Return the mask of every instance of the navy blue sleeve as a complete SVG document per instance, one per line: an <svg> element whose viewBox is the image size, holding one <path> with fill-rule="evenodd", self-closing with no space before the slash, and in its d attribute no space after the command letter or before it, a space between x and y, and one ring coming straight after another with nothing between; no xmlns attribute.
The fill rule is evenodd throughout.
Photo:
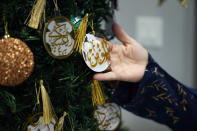
<svg viewBox="0 0 197 131"><path fill-rule="evenodd" d="M197 90L187 87L179 82L173 78L158 65L149 54L149 60L143 79L138 83L120 82L119 86L116 89L112 96L114 101L125 109L135 114L145 118L151 119L160 123L164 124L168 126L172 129L176 131L183 131L188 130L193 131L197 131Z"/></svg>

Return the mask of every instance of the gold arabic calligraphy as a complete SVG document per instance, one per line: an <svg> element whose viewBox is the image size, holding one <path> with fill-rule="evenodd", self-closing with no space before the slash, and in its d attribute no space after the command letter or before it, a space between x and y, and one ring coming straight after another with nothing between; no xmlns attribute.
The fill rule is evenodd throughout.
<svg viewBox="0 0 197 131"><path fill-rule="evenodd" d="M97 66L97 64L102 65L105 61L109 60L109 52L107 43L108 42L104 39L101 43L100 45L97 41L96 43L93 39L88 43L92 44L92 48L88 50L90 51L87 52L88 61L90 62L91 67L93 67L93 68Z"/></svg>
<svg viewBox="0 0 197 131"><path fill-rule="evenodd" d="M72 42L72 38L69 32L68 31L67 27L65 23L63 24L61 24L56 21L55 20L55 25L53 27L52 31L50 32L48 38L49 36L49 40L51 44L51 50L52 52L56 52L57 51L59 55L65 55L67 50L67 48L63 48L63 46L69 47L72 46L73 40Z"/></svg>
<svg viewBox="0 0 197 131"><path fill-rule="evenodd" d="M103 105L104 110L101 111L97 110L96 113L97 118L99 126L99 129L104 130L110 129L115 126L112 125L117 123L118 120L119 122L118 110L113 105L105 106Z"/></svg>

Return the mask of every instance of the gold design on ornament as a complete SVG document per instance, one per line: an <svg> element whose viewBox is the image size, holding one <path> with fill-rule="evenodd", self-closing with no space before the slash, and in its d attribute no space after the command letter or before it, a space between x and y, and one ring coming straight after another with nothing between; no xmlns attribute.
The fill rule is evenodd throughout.
<svg viewBox="0 0 197 131"><path fill-rule="evenodd" d="M105 111L104 112L102 111L97 110L95 111L97 118L95 117L98 121L98 126L99 124L98 130L101 131L107 130L111 128L111 126L117 122L117 118L121 119L119 118L121 118L121 111L120 114L118 112L120 111L120 107L116 108L117 107L111 104L107 105L109 106L103 105L102 106ZM112 129L111 130L111 131L115 131L119 126L120 125L120 121L119 121L118 125Z"/></svg>
<svg viewBox="0 0 197 131"><path fill-rule="evenodd" d="M98 111L96 111L97 115L98 115L98 119L99 123L97 124L102 125L103 125L104 121L105 121L106 117L105 113ZM101 116L105 116L104 117L102 120Z"/></svg>
<svg viewBox="0 0 197 131"><path fill-rule="evenodd" d="M101 48L99 44L100 43L97 43L95 44L93 39L88 43L92 44L92 49L89 49L88 53L87 51L88 62L89 60L91 67L93 67L93 68L97 66L98 64L101 65L106 61L109 60L109 53L110 55L107 43L108 42L104 39L101 43ZM94 60L95 58L95 63L92 59L92 56ZM96 47L98 50L98 52L96 52ZM103 48L103 52L102 50Z"/></svg>
<svg viewBox="0 0 197 131"><path fill-rule="evenodd" d="M36 114L31 117L25 122L23 127L22 130L23 131L27 131L25 130L31 131L30 127L29 129L28 126L31 125L32 127L36 127L40 125L41 124L42 124L39 120L41 115L42 117L43 113L41 112L40 112ZM59 121L55 118L57 117L53 117L54 121L55 119L55 124L52 120L51 124L54 126L55 129L56 125L56 123ZM50 128L48 124L47 127L49 130L50 131ZM40 130L39 128L38 131Z"/></svg>
<svg viewBox="0 0 197 131"><path fill-rule="evenodd" d="M74 48L74 46L72 48L72 45L74 45L74 40L73 38L75 35L75 30L71 22L66 17L62 16L58 16L53 18L46 24L46 25L44 29L44 45L47 51L52 57L60 59L63 59L69 56L73 52ZM71 35L67 28L68 25L71 26L73 32L73 36L72 33ZM49 27L52 22L56 22L52 25L52 29L49 29ZM48 44L47 40L48 38L49 42ZM60 21L64 23L62 23L58 22ZM70 49L68 53L68 48ZM52 53L55 52L57 53ZM47 34L48 33L50 34ZM62 47L63 46L65 47Z"/></svg>
<svg viewBox="0 0 197 131"><path fill-rule="evenodd" d="M49 41L50 41L52 46L52 50L56 51L55 50L57 49L59 54L62 55L66 53L66 49L65 48L62 52L61 50L61 46L64 45L68 47L70 47L72 44L72 42L69 43L69 38L68 40L69 36L71 39L71 36L69 32L67 30L66 24L61 24L57 22L55 22L56 24L56 26L54 26L53 31L49 33L49 39L50 37ZM61 42L59 43L56 42L58 41L61 40ZM57 48L58 46L58 50Z"/></svg>

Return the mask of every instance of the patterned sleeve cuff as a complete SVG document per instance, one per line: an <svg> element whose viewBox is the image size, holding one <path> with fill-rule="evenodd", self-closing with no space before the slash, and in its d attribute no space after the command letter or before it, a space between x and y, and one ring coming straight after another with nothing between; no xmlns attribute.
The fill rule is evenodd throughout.
<svg viewBox="0 0 197 131"><path fill-rule="evenodd" d="M143 94L144 90L143 86L149 83L151 78L149 77L152 77L150 73L149 72L149 68L152 68L153 64L155 63L151 55L149 53L148 62L143 79L138 83L134 83L121 81L115 91L112 96L112 99L118 104L125 108L128 108L128 104L131 105L131 103L132 103L139 100L140 98L141 100L141 95L137 95L139 94ZM131 110L130 108L129 110Z"/></svg>
<svg viewBox="0 0 197 131"><path fill-rule="evenodd" d="M121 82L121 83L112 96L113 100L118 104L127 110L136 114L143 117L154 120L160 123L165 124L175 130L181 131L182 130L184 126L188 128L189 127L192 129L197 127L195 123L197 120L197 98L196 91L193 91L182 84L173 78L158 65L153 59L149 53L149 58L147 67L142 80L138 83ZM136 87L134 91L134 87Z"/></svg>

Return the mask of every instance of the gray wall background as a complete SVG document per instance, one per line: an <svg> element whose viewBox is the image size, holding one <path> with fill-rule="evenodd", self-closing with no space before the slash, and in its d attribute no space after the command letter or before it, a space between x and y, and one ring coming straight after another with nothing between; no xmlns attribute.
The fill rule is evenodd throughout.
<svg viewBox="0 0 197 131"><path fill-rule="evenodd" d="M195 57L194 53L195 49L195 17L195 0L188 0L188 9L184 9L176 0L168 0L164 3L162 7L157 6L157 0L119 0L119 10L115 12L116 20L127 33L135 39L136 39L136 18L139 16L158 16L162 18L164 23L163 30L164 28L163 35L163 46L160 48L152 48L146 47L149 52L151 53L154 58L167 72L180 81L188 86L193 87L195 82L194 73L194 63ZM138 117L133 114L123 110L123 125L131 131L171 131L168 127L149 120ZM114 39L113 42L116 43L121 43Z"/></svg>

